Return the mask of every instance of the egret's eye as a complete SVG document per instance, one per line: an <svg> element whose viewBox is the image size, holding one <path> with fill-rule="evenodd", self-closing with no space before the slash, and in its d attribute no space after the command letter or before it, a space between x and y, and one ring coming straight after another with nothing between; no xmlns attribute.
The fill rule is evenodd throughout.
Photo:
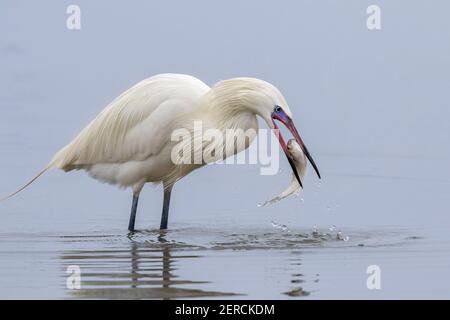
<svg viewBox="0 0 450 320"><path fill-rule="evenodd" d="M277 112L277 113L282 111L282 108L281 107L277 105L276 107L275 105L274 111Z"/></svg>

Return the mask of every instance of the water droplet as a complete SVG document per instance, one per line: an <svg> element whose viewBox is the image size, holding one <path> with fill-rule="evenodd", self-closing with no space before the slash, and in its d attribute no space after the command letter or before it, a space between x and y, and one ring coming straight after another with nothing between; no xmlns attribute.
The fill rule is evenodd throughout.
<svg viewBox="0 0 450 320"><path fill-rule="evenodd" d="M334 231L336 229L336 225L332 225L329 229L329 231Z"/></svg>
<svg viewBox="0 0 450 320"><path fill-rule="evenodd" d="M289 228L285 225L278 224L276 221L272 221L271 223L274 228L279 229L283 231L290 232Z"/></svg>
<svg viewBox="0 0 450 320"><path fill-rule="evenodd" d="M350 237L345 235L340 231L338 231L337 236L336 235L337 240L341 240L346 242L350 240Z"/></svg>

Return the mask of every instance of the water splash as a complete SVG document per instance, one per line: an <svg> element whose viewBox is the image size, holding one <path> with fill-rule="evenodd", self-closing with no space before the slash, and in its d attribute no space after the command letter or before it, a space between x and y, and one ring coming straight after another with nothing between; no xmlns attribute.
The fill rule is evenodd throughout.
<svg viewBox="0 0 450 320"><path fill-rule="evenodd" d="M297 190L294 194L294 197L299 199L300 201L300 202L304 203L305 201L303 197L301 197L301 193L299 189L298 192Z"/></svg>
<svg viewBox="0 0 450 320"><path fill-rule="evenodd" d="M341 240L345 242L349 241L350 240L349 236L344 235L342 232L343 231L338 231L337 236L336 235L337 240Z"/></svg>
<svg viewBox="0 0 450 320"><path fill-rule="evenodd" d="M319 236L319 233L317 225L314 225L313 227L312 236L317 237Z"/></svg>
<svg viewBox="0 0 450 320"><path fill-rule="evenodd" d="M272 221L271 222L271 223L274 228L279 229L285 232L290 232L289 228L285 225L283 224L279 224L274 220Z"/></svg>

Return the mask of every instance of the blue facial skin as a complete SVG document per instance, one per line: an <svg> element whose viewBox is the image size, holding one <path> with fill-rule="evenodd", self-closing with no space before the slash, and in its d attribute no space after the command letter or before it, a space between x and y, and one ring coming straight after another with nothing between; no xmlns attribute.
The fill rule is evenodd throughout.
<svg viewBox="0 0 450 320"><path fill-rule="evenodd" d="M284 111L280 106L275 106L274 110L272 113L272 118L280 121L285 124L290 121L290 119Z"/></svg>

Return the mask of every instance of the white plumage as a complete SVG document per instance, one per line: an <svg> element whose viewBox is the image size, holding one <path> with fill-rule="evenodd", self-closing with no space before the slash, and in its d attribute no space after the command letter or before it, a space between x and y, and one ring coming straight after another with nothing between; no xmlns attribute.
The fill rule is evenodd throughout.
<svg viewBox="0 0 450 320"><path fill-rule="evenodd" d="M86 169L91 176L101 181L125 187L131 186L135 192L139 192L145 182L162 181L164 176L172 169L170 158L170 139L176 120L194 112L200 98L211 89L205 84L192 76L165 74L152 77L140 82L122 94L109 105L70 143L56 154L50 163L48 168L56 168L68 171L75 169Z"/></svg>
<svg viewBox="0 0 450 320"><path fill-rule="evenodd" d="M171 159L171 152L177 142L170 139L175 129L185 128L188 135L193 135L194 121L201 121L204 130L214 128L223 131L230 129L258 129L256 116L262 117L271 129L276 128L274 119L289 123L291 132L293 125L291 120L292 114L282 94L272 85L262 80L251 78L238 78L222 81L211 88L198 79L191 76L178 74L162 74L145 79L126 91L114 100L84 129L66 146L57 152L46 168L29 183L11 196L24 189L48 169L56 168L66 171L85 169L94 179L123 187L131 187L134 195L132 214L133 222L130 218L130 230L134 230L134 216L140 191L146 182L163 183L165 188L164 208L167 216L171 189L175 182L193 170L205 164L182 164ZM215 141L203 142L202 148L192 149L192 153L196 154L207 148L213 148ZM225 151L227 155L239 152L252 142L248 141L246 145L237 150L232 146L224 146L233 150ZM275 107L282 107L282 115L274 111Z"/></svg>

